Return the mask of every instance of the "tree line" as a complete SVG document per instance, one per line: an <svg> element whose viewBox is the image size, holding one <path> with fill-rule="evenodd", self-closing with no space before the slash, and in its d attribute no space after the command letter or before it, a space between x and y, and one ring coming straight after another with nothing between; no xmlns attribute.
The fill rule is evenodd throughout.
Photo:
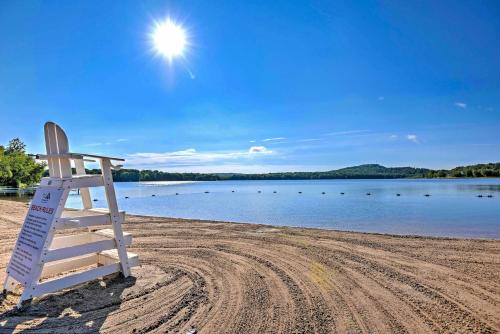
<svg viewBox="0 0 500 334"><path fill-rule="evenodd" d="M376 164L368 164L321 172L285 172L258 174L224 173L174 173L155 170L121 169L113 172L113 178L115 182L158 181L211 181L234 180L296 180L319 179L382 179L405 178L445 178L468 177L500 177L500 163L491 163L457 167L450 170L434 170L422 168L406 167L386 167ZM45 163L36 161L26 153L24 143L16 137L5 147L0 145L0 186L5 186L21 188L37 184L43 176L48 176ZM100 174L100 169L87 169L88 174Z"/></svg>
<svg viewBox="0 0 500 334"><path fill-rule="evenodd" d="M486 177L500 177L500 163L490 163L486 164L479 164L468 166L462 166L454 168L450 170L432 170L426 173L425 177L430 178L439 178L452 177L457 178Z"/></svg>
<svg viewBox="0 0 500 334"><path fill-rule="evenodd" d="M386 167L375 164L370 164L357 166L322 172L286 172L259 174L219 173L174 173L152 170L122 169L118 171L113 171L113 179L117 182L152 181L212 181L235 180L296 180L319 179L384 179L407 178L452 178L475 177L500 177L500 163L491 163L468 166L463 166L448 170L432 170L423 168L403 167ZM92 169L87 172L93 174L100 173L99 169Z"/></svg>

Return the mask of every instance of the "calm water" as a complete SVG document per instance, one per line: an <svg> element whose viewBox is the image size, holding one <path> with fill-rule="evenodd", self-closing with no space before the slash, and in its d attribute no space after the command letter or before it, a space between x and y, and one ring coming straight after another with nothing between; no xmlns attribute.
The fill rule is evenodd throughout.
<svg viewBox="0 0 500 334"><path fill-rule="evenodd" d="M237 181L178 183L115 183L120 208L129 213L147 215L257 223L277 225L313 227L354 231L442 236L493 238L500 239L500 179L448 180L318 180L296 181ZM98 189L92 189L92 194L98 201L93 203L97 207L105 206L105 194ZM77 194L72 194L67 206L80 208L81 204ZM478 198L477 194L482 194L484 198ZM495 196L488 199L487 195Z"/></svg>

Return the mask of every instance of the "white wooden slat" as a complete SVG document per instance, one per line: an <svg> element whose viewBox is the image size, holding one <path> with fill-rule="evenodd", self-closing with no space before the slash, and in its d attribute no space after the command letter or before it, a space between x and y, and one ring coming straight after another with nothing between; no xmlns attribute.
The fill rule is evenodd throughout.
<svg viewBox="0 0 500 334"><path fill-rule="evenodd" d="M83 206L84 209L88 209L92 208L92 203L90 193L88 188L80 188L80 195L82 200ZM77 175L85 175L86 173L83 159L76 159L74 161Z"/></svg>
<svg viewBox="0 0 500 334"><path fill-rule="evenodd" d="M84 156L87 157L99 159L104 159L116 161L125 161L125 159L121 158L111 157L98 155L92 154L76 153L74 154L79 154Z"/></svg>
<svg viewBox="0 0 500 334"><path fill-rule="evenodd" d="M74 153L53 153L51 154L37 154L36 153L35 158L39 160L46 160L54 158L56 159L60 158L77 159L83 159L90 162L95 162L94 160L90 160L84 159L84 156L80 154Z"/></svg>
<svg viewBox="0 0 500 334"><path fill-rule="evenodd" d="M58 229L62 229L94 226L107 225L111 225L111 219L109 213L106 209L91 209L89 210L65 210L62 217L58 219L54 226ZM123 222L125 218L125 214L124 210L119 212L121 222Z"/></svg>
<svg viewBox="0 0 500 334"><path fill-rule="evenodd" d="M120 263L112 264L91 269L86 271L55 279L44 282L37 285L30 294L30 298L32 298L48 293L57 291L66 288L79 284L87 282L110 274L115 273L120 271Z"/></svg>
<svg viewBox="0 0 500 334"><path fill-rule="evenodd" d="M94 187L103 186L104 183L102 175L81 175L83 176L76 175L71 178L67 179L64 179L64 187L68 187L72 189Z"/></svg>
<svg viewBox="0 0 500 334"><path fill-rule="evenodd" d="M109 215L97 215L99 216L94 216L82 217L77 219L73 218L60 218L54 225L57 230L76 228L85 227L97 226L110 225L111 223Z"/></svg>
<svg viewBox="0 0 500 334"><path fill-rule="evenodd" d="M111 236L112 230L110 229L106 229L93 232L87 232L78 234L70 235L56 236L53 240L49 250L52 251L58 249L82 245L86 243L101 241L106 240L114 240L112 234ZM125 233L124 236L125 239L132 239L132 237L129 233Z"/></svg>
<svg viewBox="0 0 500 334"><path fill-rule="evenodd" d="M45 257L45 262L49 262L78 256L91 253L98 252L115 248L115 240L100 240L102 241L97 241L79 245L61 248L48 251ZM123 239L126 246L131 244L131 237Z"/></svg>
<svg viewBox="0 0 500 334"><path fill-rule="evenodd" d="M41 179L40 184L42 186L48 186L68 188L75 189L81 187L96 187L103 186L104 183L102 175L96 174L98 175L84 175L80 176L76 175L71 178L62 178L46 177Z"/></svg>
<svg viewBox="0 0 500 334"><path fill-rule="evenodd" d="M98 262L103 265L106 265L114 263L119 262L119 256L115 248L112 250L104 251L98 254ZM127 256L129 263L131 267L137 266L139 263L138 255L134 253L128 252L127 251Z"/></svg>
<svg viewBox="0 0 500 334"><path fill-rule="evenodd" d="M47 122L44 127L45 141L47 154L55 154L59 153L57 149L56 137L55 132L55 123L51 122ZM59 162L58 158L50 158L48 162L49 162L49 175L52 177L61 177Z"/></svg>
<svg viewBox="0 0 500 334"><path fill-rule="evenodd" d="M57 153L62 154L69 153L69 145L67 137L65 133L61 127L55 124L55 131L57 147ZM70 160L67 158L59 158L60 169L61 173L61 177L71 177L72 173Z"/></svg>
<svg viewBox="0 0 500 334"><path fill-rule="evenodd" d="M63 272L77 269L83 267L90 266L94 264L98 263L98 258L99 260L98 254L90 254L68 259L61 260L48 263L44 266L41 276L43 278L49 277Z"/></svg>
<svg viewBox="0 0 500 334"><path fill-rule="evenodd" d="M60 188L63 186L64 180L60 178L50 177L43 177L40 182L40 186L49 186L53 187Z"/></svg>
<svg viewBox="0 0 500 334"><path fill-rule="evenodd" d="M93 241L97 241L91 239L91 232L82 233L73 235L55 236L50 246L49 250L53 250L61 248L74 246L84 244ZM99 240L106 240L106 238L102 238Z"/></svg>

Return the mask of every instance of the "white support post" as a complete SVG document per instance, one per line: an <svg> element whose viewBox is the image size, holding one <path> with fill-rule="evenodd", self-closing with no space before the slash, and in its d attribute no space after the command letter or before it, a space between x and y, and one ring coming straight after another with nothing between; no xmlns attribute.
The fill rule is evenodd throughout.
<svg viewBox="0 0 500 334"><path fill-rule="evenodd" d="M122 272L125 278L126 277L130 276L130 269L123 233L121 226L121 221L116 199L112 176L112 166L110 160L105 158L100 159L101 165L101 169L104 181L104 186L110 215L117 249L121 265Z"/></svg>
<svg viewBox="0 0 500 334"><path fill-rule="evenodd" d="M80 188L80 194L82 201L84 210L85 209L91 209L92 207L92 203L89 188ZM77 175L85 175L86 173L83 159L75 159L74 161Z"/></svg>

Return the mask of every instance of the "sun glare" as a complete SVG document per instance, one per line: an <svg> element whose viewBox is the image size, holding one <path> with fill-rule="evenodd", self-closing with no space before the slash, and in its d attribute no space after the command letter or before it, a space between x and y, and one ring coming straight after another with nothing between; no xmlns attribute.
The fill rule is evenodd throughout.
<svg viewBox="0 0 500 334"><path fill-rule="evenodd" d="M181 26L168 18L164 21L155 23L154 30L152 34L152 40L154 49L156 53L166 58L171 62L174 57L183 56L187 43L186 32Z"/></svg>

